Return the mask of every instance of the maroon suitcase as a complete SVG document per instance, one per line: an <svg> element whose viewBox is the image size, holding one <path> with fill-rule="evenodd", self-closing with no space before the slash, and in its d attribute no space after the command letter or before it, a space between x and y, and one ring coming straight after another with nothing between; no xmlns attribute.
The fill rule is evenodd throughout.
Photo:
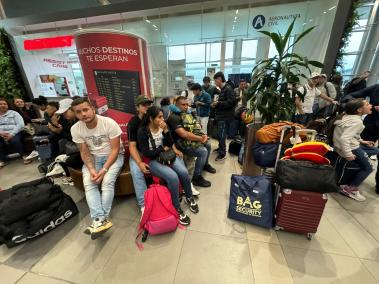
<svg viewBox="0 0 379 284"><path fill-rule="evenodd" d="M305 234L310 241L314 233L316 233L327 201L327 194L287 189L280 189L278 199L275 216L276 220L275 230L281 230L303 234Z"/></svg>

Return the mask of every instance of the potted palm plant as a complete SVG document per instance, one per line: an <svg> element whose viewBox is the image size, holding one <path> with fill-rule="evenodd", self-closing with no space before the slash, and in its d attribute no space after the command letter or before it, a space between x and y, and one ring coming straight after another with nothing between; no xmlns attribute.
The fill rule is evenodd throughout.
<svg viewBox="0 0 379 284"><path fill-rule="evenodd" d="M255 114L258 112L260 116L260 122L249 126L246 135L246 145L245 160L243 170L244 174L258 174L257 169L249 170L254 164L250 151L255 142L255 132L263 125L285 120L290 120L295 112L295 105L294 101L296 95L303 99L302 93L298 92L296 87L300 84L302 77L306 80L311 72L310 66L322 68L323 64L317 61L311 60L304 56L291 52L294 45L298 43L315 28L315 26L307 29L295 37L294 43L289 44L289 40L295 24L295 19L290 25L284 35L278 32L259 31L263 34L269 37L275 46L277 53L274 57L259 61L252 71L252 82L248 93L247 98L250 103L250 112Z"/></svg>

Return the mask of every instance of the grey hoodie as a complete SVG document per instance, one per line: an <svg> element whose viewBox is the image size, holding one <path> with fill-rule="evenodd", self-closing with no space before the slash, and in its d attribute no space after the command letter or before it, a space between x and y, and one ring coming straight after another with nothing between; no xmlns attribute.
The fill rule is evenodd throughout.
<svg viewBox="0 0 379 284"><path fill-rule="evenodd" d="M361 139L360 134L364 130L364 126L361 115L344 115L341 120L336 120L334 124L335 126L333 137L333 145L335 149L338 154L345 158L353 156L352 150L359 148Z"/></svg>

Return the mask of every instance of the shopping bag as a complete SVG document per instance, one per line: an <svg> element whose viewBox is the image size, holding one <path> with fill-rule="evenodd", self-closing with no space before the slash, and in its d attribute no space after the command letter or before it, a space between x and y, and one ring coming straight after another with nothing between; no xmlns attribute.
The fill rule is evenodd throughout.
<svg viewBox="0 0 379 284"><path fill-rule="evenodd" d="M267 228L271 228L273 223L273 213L274 209L273 192L272 182L266 176L250 176L232 175L231 180L230 195L228 215L229 218Z"/></svg>

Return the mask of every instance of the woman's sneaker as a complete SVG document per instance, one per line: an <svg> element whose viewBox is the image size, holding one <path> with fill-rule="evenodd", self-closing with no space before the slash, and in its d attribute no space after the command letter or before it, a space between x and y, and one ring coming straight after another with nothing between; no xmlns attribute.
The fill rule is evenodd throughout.
<svg viewBox="0 0 379 284"><path fill-rule="evenodd" d="M192 183L191 184L191 188L193 197L194 196L199 196L200 194L200 192L196 190Z"/></svg>
<svg viewBox="0 0 379 284"><path fill-rule="evenodd" d="M179 215L179 223L184 226L186 226L190 225L191 221L189 217L185 214L181 208L177 209L177 211Z"/></svg>
<svg viewBox="0 0 379 284"><path fill-rule="evenodd" d="M98 238L98 237L102 235L113 226L112 222L107 219L107 218L102 221L98 218L96 218L91 226L92 226L91 235L91 239L94 240Z"/></svg>
<svg viewBox="0 0 379 284"><path fill-rule="evenodd" d="M186 203L188 204L191 211L191 212L196 213L200 212L199 211L199 209L198 205L193 197L189 198L185 198Z"/></svg>
<svg viewBox="0 0 379 284"><path fill-rule="evenodd" d="M365 197L360 193L358 188L357 187L349 186L341 186L341 192L342 194L347 196L357 201L358 201L362 202L366 200L366 197Z"/></svg>

